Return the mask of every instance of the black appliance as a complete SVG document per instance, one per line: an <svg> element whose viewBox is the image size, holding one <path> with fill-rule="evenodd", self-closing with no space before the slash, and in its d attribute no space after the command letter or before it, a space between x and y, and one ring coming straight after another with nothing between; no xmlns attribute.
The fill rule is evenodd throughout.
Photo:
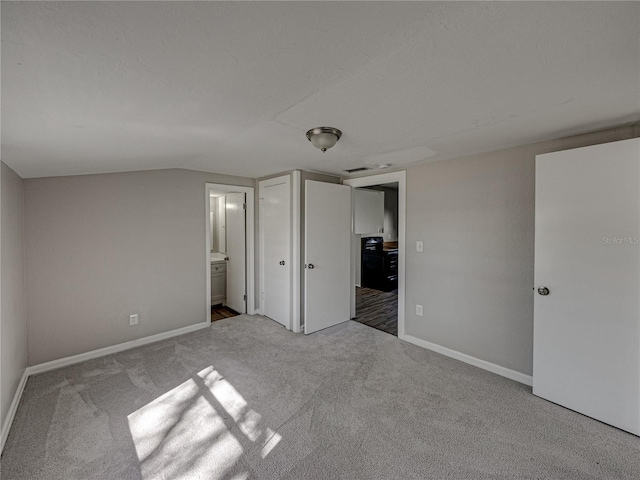
<svg viewBox="0 0 640 480"><path fill-rule="evenodd" d="M366 237L362 239L362 254L361 271L362 279L361 284L363 287L386 291L397 289L397 249L385 249L383 243L383 237Z"/></svg>

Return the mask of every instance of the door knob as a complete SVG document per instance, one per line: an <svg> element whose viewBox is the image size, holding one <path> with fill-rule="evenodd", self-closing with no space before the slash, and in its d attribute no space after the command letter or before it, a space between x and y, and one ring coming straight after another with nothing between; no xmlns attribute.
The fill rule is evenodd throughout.
<svg viewBox="0 0 640 480"><path fill-rule="evenodd" d="M549 295L550 291L547 287L539 287L538 290L537 290L540 295L544 296Z"/></svg>
<svg viewBox="0 0 640 480"><path fill-rule="evenodd" d="M313 269L315 268L314 264L309 263L307 268L309 269Z"/></svg>
<svg viewBox="0 0 640 480"><path fill-rule="evenodd" d="M283 260L282 260L278 263L281 265L285 265L285 261Z"/></svg>

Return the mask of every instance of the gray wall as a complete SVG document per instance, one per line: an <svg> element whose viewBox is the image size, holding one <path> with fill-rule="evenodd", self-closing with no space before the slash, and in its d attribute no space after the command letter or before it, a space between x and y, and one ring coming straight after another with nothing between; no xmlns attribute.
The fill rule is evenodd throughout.
<svg viewBox="0 0 640 480"><path fill-rule="evenodd" d="M205 182L256 187L255 180L184 170L153 171L24 180L28 364L31 365L202 322L205 318ZM638 128L628 127L480 155L411 167L408 172L407 239L407 334L528 374L532 365L534 163L536 154L639 136ZM3 166L2 220L3 258L6 232L16 232L16 228L5 227L5 170ZM140 325L128 327L128 314L140 313ZM335 182L336 178L303 172L303 177ZM425 241L425 252L418 255L413 247L418 239ZM415 303L424 304L424 317L415 317ZM15 188L21 180L11 172ZM3 368L5 356L3 329Z"/></svg>
<svg viewBox="0 0 640 480"><path fill-rule="evenodd" d="M23 181L16 173L3 163L1 163L1 214L0 282L1 301L0 324L0 355L1 361L0 382L0 425L4 424L5 419L21 377L27 365L27 332L25 310L23 230Z"/></svg>
<svg viewBox="0 0 640 480"><path fill-rule="evenodd" d="M25 221L28 363L32 365L199 323L206 320L205 300L205 186L207 182L255 187L255 180L186 170L173 169L124 173L32 179L25 180ZM139 326L129 327L127 318L132 312L140 315Z"/></svg>
<svg viewBox="0 0 640 480"><path fill-rule="evenodd" d="M409 168L407 176L406 334L527 374L532 374L534 241L534 201L535 155L640 136L640 128L626 127L468 157L425 164ZM417 253L414 246L417 240L424 240L424 253ZM424 317L415 316L415 304L424 305Z"/></svg>

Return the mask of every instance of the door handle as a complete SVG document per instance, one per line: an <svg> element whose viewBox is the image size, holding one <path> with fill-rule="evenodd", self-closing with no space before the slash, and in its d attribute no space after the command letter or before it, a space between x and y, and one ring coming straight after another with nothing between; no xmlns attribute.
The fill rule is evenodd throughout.
<svg viewBox="0 0 640 480"><path fill-rule="evenodd" d="M309 269L313 269L315 268L314 264L310 264L312 263L308 264L307 268Z"/></svg>
<svg viewBox="0 0 640 480"><path fill-rule="evenodd" d="M285 265L285 261L283 260L282 260L278 263L281 265Z"/></svg>
<svg viewBox="0 0 640 480"><path fill-rule="evenodd" d="M540 295L544 296L549 295L550 291L548 288L543 286L544 287L539 287L537 291L538 291L539 295Z"/></svg>

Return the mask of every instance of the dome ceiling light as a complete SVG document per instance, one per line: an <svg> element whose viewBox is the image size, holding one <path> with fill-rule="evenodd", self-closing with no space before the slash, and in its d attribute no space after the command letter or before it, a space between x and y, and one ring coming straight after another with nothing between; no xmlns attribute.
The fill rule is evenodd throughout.
<svg viewBox="0 0 640 480"><path fill-rule="evenodd" d="M324 152L335 145L342 135L341 131L332 127L318 127L309 130L306 135L309 140L314 146Z"/></svg>

